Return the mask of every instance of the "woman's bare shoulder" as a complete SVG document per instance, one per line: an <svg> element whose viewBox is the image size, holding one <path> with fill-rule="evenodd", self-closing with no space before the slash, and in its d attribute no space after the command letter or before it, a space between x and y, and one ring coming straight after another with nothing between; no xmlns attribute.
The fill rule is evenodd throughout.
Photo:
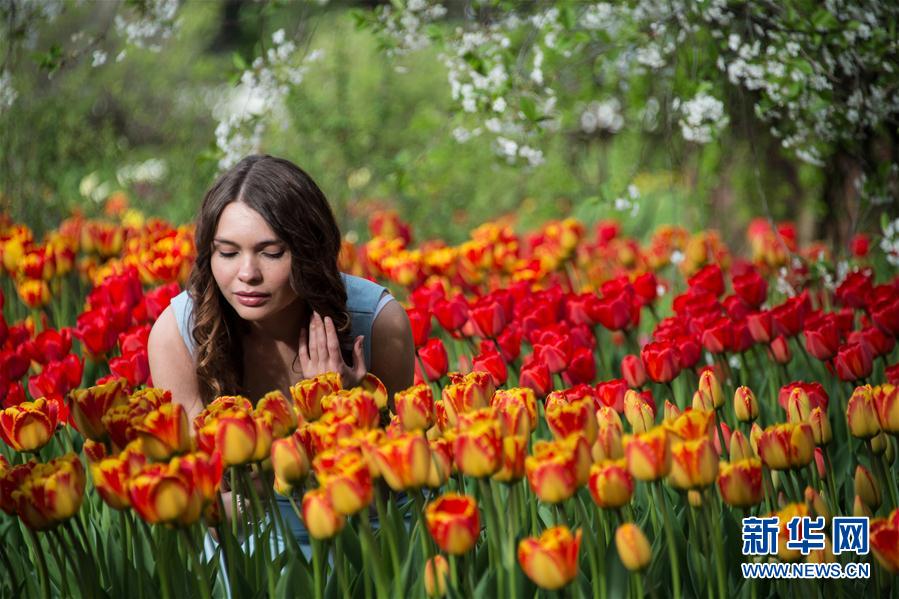
<svg viewBox="0 0 899 599"><path fill-rule="evenodd" d="M181 337L173 309L170 305L161 314L151 329L147 345L150 370L154 386L171 391L174 402L183 404L187 409L190 417L194 416L202 406L199 398L197 378L193 358Z"/></svg>

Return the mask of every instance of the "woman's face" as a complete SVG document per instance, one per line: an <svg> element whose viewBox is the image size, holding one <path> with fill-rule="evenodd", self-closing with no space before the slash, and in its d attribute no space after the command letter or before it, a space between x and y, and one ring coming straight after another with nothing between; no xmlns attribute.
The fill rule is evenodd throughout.
<svg viewBox="0 0 899 599"><path fill-rule="evenodd" d="M291 254L287 246L274 232L262 216L243 202L236 201L227 205L220 216L214 237L211 267L214 279L224 297L241 318L250 321L261 321L278 314L293 303L299 297L290 286Z"/></svg>

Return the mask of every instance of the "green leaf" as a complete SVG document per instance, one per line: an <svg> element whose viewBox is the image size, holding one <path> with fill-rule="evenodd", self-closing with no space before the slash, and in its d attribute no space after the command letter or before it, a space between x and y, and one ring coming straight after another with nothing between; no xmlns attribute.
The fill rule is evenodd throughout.
<svg viewBox="0 0 899 599"><path fill-rule="evenodd" d="M232 55L232 61L235 68L241 71L248 70L249 66L243 56L238 52L234 52Z"/></svg>

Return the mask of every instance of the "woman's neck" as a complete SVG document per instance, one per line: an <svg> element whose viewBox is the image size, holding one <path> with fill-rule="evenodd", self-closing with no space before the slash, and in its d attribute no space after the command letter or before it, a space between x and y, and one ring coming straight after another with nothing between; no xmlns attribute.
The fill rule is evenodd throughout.
<svg viewBox="0 0 899 599"><path fill-rule="evenodd" d="M269 339L294 346L298 344L300 331L309 321L308 309L305 301L298 299L277 313L264 320L252 321L244 321L244 334L252 338Z"/></svg>

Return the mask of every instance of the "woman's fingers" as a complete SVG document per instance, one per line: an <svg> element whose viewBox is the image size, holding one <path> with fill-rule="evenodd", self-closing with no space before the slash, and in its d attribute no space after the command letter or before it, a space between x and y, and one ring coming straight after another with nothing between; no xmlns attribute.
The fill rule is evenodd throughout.
<svg viewBox="0 0 899 599"><path fill-rule="evenodd" d="M361 381L367 371L364 356L363 336L358 336L354 348L354 356L353 373L356 381Z"/></svg>
<svg viewBox="0 0 899 599"><path fill-rule="evenodd" d="M308 366L310 365L310 361L308 337L308 330L304 327L300 332L298 347L298 357L300 364L300 366L304 373L308 371Z"/></svg>
<svg viewBox="0 0 899 599"><path fill-rule="evenodd" d="M326 347L328 354L328 365L336 371L343 365L343 359L341 354L337 332L332 320L329 316L324 318L324 330L326 342Z"/></svg>
<svg viewBox="0 0 899 599"><path fill-rule="evenodd" d="M320 352L322 346L321 339L321 326L317 312L313 312L313 315L310 321L309 330L310 334L309 351L310 359L313 365L319 365L321 357Z"/></svg>

